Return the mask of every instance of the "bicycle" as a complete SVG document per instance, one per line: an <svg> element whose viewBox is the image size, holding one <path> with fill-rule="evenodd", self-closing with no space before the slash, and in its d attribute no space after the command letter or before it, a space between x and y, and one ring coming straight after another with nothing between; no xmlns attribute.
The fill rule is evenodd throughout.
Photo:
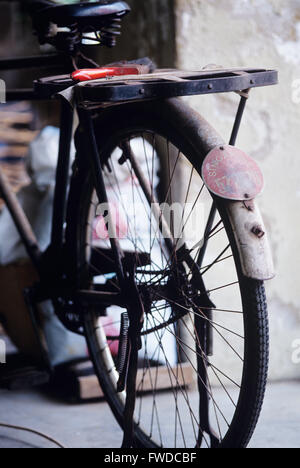
<svg viewBox="0 0 300 468"><path fill-rule="evenodd" d="M277 84L277 71L261 69L213 69L189 72L174 70L148 70L149 61L130 64L137 74L121 76L128 64L114 64L112 72L104 72L81 53L81 41L93 41L106 46L114 46L122 17L130 11L125 1L102 2L58 5L50 1L33 2L31 9L34 27L41 44L51 43L59 52L48 56L0 61L0 70L35 66L62 66L67 75L36 79L33 90L7 90L7 100L59 98L61 103L61 131L54 206L51 244L45 252L40 252L35 236L20 206L0 172L0 189L31 260L39 275L40 282L26 292L26 299L34 322L36 304L51 298L57 315L68 329L85 336L99 382L115 417L124 431L123 447L246 448L255 429L263 403L268 367L268 325L267 306L263 281L274 276L267 236L255 199L262 189L262 175L254 162L234 146L251 88ZM240 101L229 146L204 119L179 100L179 96L234 92L239 93ZM75 111L80 119L75 138L77 153L69 181L70 149ZM88 63L92 70L78 70L77 60ZM183 207L179 213L167 212L174 204ZM192 231L191 220L202 224ZM111 323L119 331L111 336ZM109 328L105 323L105 317L111 318Z"/></svg>

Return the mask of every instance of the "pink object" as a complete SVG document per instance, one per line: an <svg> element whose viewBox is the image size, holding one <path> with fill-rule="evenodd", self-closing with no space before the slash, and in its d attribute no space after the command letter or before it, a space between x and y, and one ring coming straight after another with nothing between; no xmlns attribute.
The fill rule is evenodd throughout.
<svg viewBox="0 0 300 468"><path fill-rule="evenodd" d="M119 332L115 326L111 317L101 317L101 323L104 329L105 333L107 337L119 337ZM107 339L108 343L111 353L113 357L118 357L119 340L111 340Z"/></svg>
<svg viewBox="0 0 300 468"><path fill-rule="evenodd" d="M222 198L239 201L252 200L263 191L264 185L264 178L262 172L255 160L239 149L235 147L227 145L228 146L214 148L205 158L202 169L202 178L208 189L214 194Z"/></svg>
<svg viewBox="0 0 300 468"><path fill-rule="evenodd" d="M118 239L124 239L128 234L128 226L126 220L122 216L118 208L115 203L109 203L113 226L110 233L108 230L106 225L106 221L103 216L99 216L94 220L93 239L96 240L108 240L113 237L113 233L115 233Z"/></svg>

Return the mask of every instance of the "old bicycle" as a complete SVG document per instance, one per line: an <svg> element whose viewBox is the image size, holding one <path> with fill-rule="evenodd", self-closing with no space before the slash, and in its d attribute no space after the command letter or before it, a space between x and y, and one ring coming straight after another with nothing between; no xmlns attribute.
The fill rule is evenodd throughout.
<svg viewBox="0 0 300 468"><path fill-rule="evenodd" d="M81 53L81 42L89 40L104 46L113 46L123 17L130 11L124 1L112 1L59 5L47 0L29 2L34 27L41 44L50 44L58 49L58 54L0 61L0 70L42 66L62 66L64 75L36 79L31 90L7 90L8 101L58 99L61 104L60 144L53 215L52 241L46 252L41 252L25 215L0 173L0 189L28 253L39 275L39 282L26 292L26 300L34 321L36 304L52 299L57 315L68 329L85 336L100 384L114 415L124 430L124 447L210 447L231 448L246 447L254 431L264 398L268 364L268 329L267 306L263 281L274 277L273 267L265 228L255 200L263 186L262 176L254 161L234 146L251 88L277 84L277 71L260 69L207 69L193 72L173 70L153 70L150 61L137 61L133 64L115 64L103 70ZM229 144L199 115L177 98L181 96L221 93L238 92L240 101ZM79 119L75 140L77 152L69 181L70 153L75 113ZM117 334L112 334L105 321L109 316ZM174 215L174 204L182 209Z"/></svg>

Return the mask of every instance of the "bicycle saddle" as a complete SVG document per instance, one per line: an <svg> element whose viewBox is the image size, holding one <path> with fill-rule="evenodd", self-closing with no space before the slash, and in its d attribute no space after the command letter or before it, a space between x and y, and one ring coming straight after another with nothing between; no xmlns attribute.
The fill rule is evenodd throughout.
<svg viewBox="0 0 300 468"><path fill-rule="evenodd" d="M121 18L130 12L130 8L125 1L109 0L104 0L92 3L88 2L83 2L76 4L58 4L53 1L47 0L36 1L31 0L29 4L29 11L32 17L34 29L36 30L40 44L44 44L48 43L53 45L58 49L74 54L81 43L85 33L96 33L96 38L101 45L112 47L116 44L116 38L120 33L120 24ZM62 28L69 28L69 30L62 30Z"/></svg>
<svg viewBox="0 0 300 468"><path fill-rule="evenodd" d="M32 1L29 6L29 9L34 18L40 21L47 21L55 24L59 26L67 26L76 23L85 26L95 28L103 25L103 21L107 16L121 17L128 13L130 9L126 2L114 0L104 0L92 3L88 2L83 2L76 4L58 4L49 0L43 0L39 1Z"/></svg>

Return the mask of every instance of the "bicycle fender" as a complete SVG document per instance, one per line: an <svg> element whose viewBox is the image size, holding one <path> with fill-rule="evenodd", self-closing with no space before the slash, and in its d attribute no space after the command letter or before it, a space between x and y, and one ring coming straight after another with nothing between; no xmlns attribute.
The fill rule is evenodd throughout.
<svg viewBox="0 0 300 468"><path fill-rule="evenodd" d="M234 233L242 270L242 273L249 278L262 281L272 279L275 275L272 255L267 233L262 218L260 211L255 201L255 197L259 194L263 187L258 183L255 190L251 193L247 193L250 198L242 196L246 195L245 186L240 182L239 188L242 200L232 200L214 195L218 201L218 206L223 208ZM194 152L203 154L202 171L202 178L205 164L208 155L217 148L226 147L224 140L208 122L200 115L195 111L189 108L186 104L179 100L172 99L168 101L168 112L166 117L171 115L192 139L196 133L199 138L199 143Z"/></svg>
<svg viewBox="0 0 300 468"><path fill-rule="evenodd" d="M249 278L263 281L272 279L275 275L273 260L267 232L259 209L255 200L246 202L226 200L224 203L234 234L239 254L243 274Z"/></svg>
<svg viewBox="0 0 300 468"><path fill-rule="evenodd" d="M210 192L223 200L234 234L240 258L243 273L246 277L258 280L269 280L275 276L271 251L266 231L260 211L255 201L256 197L264 190L264 177L256 161L238 148L228 145L221 145L212 149L205 158L202 168L202 178Z"/></svg>

